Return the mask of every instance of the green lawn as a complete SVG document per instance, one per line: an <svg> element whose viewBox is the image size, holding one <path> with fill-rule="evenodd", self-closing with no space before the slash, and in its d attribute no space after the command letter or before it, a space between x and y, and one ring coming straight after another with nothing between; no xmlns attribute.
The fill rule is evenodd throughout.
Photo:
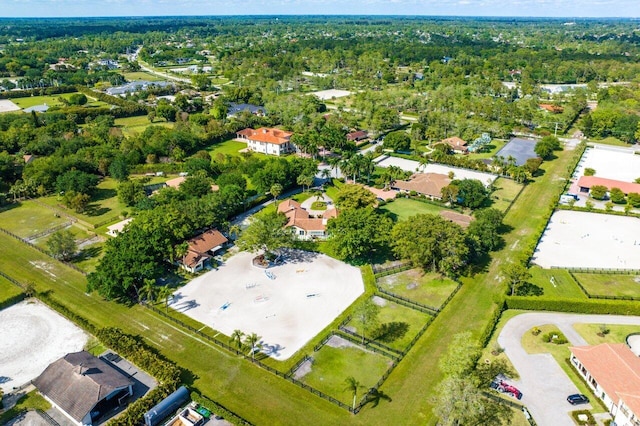
<svg viewBox="0 0 640 426"><path fill-rule="evenodd" d="M98 242L87 246L84 246L79 254L76 258L72 259L72 263L78 267L85 272L89 273L94 271L98 264L103 254L105 242Z"/></svg>
<svg viewBox="0 0 640 426"><path fill-rule="evenodd" d="M628 147L631 145L619 139L612 136L606 138L602 139L589 139L588 143L589 142L611 145L616 146Z"/></svg>
<svg viewBox="0 0 640 426"><path fill-rule="evenodd" d="M84 240L94 235L94 233L86 230L85 228L81 226L77 224L77 223L65 229L71 232L77 242L78 241ZM41 248L46 250L48 248L47 243L51 235L50 234L32 241L32 243Z"/></svg>
<svg viewBox="0 0 640 426"><path fill-rule="evenodd" d="M576 323L572 325L576 331L586 340L589 345L597 345L603 343L626 343L626 337L633 333L637 333L640 332L640 327L632 325L602 324L596 324ZM604 326L610 331L606 334L600 336L602 326Z"/></svg>
<svg viewBox="0 0 640 426"><path fill-rule="evenodd" d="M239 151L243 149L247 148L247 144L243 142L239 142L234 140L227 140L210 146L207 150L214 160L216 158L216 154L233 155L240 155Z"/></svg>
<svg viewBox="0 0 640 426"><path fill-rule="evenodd" d="M10 282L4 277L0 276L0 304L5 301L9 299L22 293L22 291L19 287L14 284Z"/></svg>
<svg viewBox="0 0 640 426"><path fill-rule="evenodd" d="M454 290L457 286L457 283L439 274L430 272L425 274L421 269L412 269L378 279L378 286L387 291L428 306L439 308Z"/></svg>
<svg viewBox="0 0 640 426"><path fill-rule="evenodd" d="M26 238L69 221L69 219L60 215L56 215L54 211L41 206L30 200L25 200L16 204L12 204L9 208L0 212L0 227L8 230L21 237Z"/></svg>
<svg viewBox="0 0 640 426"><path fill-rule="evenodd" d="M506 145L507 141L494 139L486 146L484 152L474 153L469 153L468 157L471 159L490 159L501 149ZM473 141L469 141L470 144Z"/></svg>
<svg viewBox="0 0 640 426"><path fill-rule="evenodd" d="M115 126L121 128L124 135L127 136L132 136L136 134L141 134L148 127L152 125L155 126L160 126L164 127L173 128L174 123L163 121L160 119L155 119L152 124L146 116L136 116L134 117L119 118L115 119Z"/></svg>
<svg viewBox="0 0 640 426"><path fill-rule="evenodd" d="M502 177L498 177L494 183L495 190L491 195L492 207L505 212L523 188L523 185L518 183L513 180Z"/></svg>
<svg viewBox="0 0 640 426"><path fill-rule="evenodd" d="M579 273L574 273L575 277L590 295L605 296L621 296L640 297L640 276L634 275L601 274Z"/></svg>
<svg viewBox="0 0 640 426"><path fill-rule="evenodd" d="M362 386L359 395L363 395L366 390L374 385L389 367L391 362L389 358L356 346L350 347L336 348L325 345L317 352L312 355L314 360L310 372L301 379L305 383L327 394L348 405L352 405L353 394L347 390L345 380L349 377L354 377ZM361 396L357 398L359 403Z"/></svg>
<svg viewBox="0 0 640 426"><path fill-rule="evenodd" d="M35 389L20 398L14 407L1 414L0 415L0 424L6 424L11 420L17 416L23 411L33 410L37 409L45 411L52 407Z"/></svg>
<svg viewBox="0 0 640 426"><path fill-rule="evenodd" d="M482 351L482 355L480 357L479 362L492 362L496 360L503 360L517 374L512 378L517 379L520 378L510 360L502 350L496 350L501 348L498 343L497 340L503 328L509 320L516 316L525 312L521 310L505 310L502 314L488 343Z"/></svg>
<svg viewBox="0 0 640 426"><path fill-rule="evenodd" d="M33 106L46 104L50 107L63 107L66 105L59 100L60 97L67 99L74 93L65 93L65 94L46 96L33 96L21 98L14 98L10 100L22 108L28 108ZM89 102L83 106L89 108L103 106L108 106L109 104L99 101L92 97L88 96Z"/></svg>
<svg viewBox="0 0 640 426"><path fill-rule="evenodd" d="M407 323L408 327L406 333L400 336L395 340L386 342L381 340L379 342L394 349L401 351L405 350L411 341L430 319L430 315L424 313L404 306L379 297L376 299L385 305L380 307L377 324L381 325L393 322ZM356 320L352 319L347 325L353 331L362 335L361 324ZM369 332L366 337L374 333Z"/></svg>
<svg viewBox="0 0 640 426"><path fill-rule="evenodd" d="M447 209L435 204L423 202L407 198L398 198L391 202L390 202L379 208L380 211L389 213L394 220L395 221L400 221L408 219L410 217L420 214L439 214L439 212Z"/></svg>
<svg viewBox="0 0 640 426"><path fill-rule="evenodd" d="M560 269L544 269L538 266L533 266L530 270L532 277L529 282L542 289L543 293L540 297L555 299L561 298L564 299L585 299L586 297L570 274L566 270ZM551 277L555 278L555 287L551 282ZM530 294L535 296L535 293Z"/></svg>
<svg viewBox="0 0 640 426"><path fill-rule="evenodd" d="M138 80L155 82L156 81L168 81L154 74L149 73L142 71L138 72L123 73L123 75L127 81L133 81Z"/></svg>

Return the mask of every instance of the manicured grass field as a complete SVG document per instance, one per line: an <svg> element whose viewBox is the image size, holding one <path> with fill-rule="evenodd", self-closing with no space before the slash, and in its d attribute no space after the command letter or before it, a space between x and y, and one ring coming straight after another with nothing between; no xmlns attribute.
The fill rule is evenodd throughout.
<svg viewBox="0 0 640 426"><path fill-rule="evenodd" d="M72 259L72 263L78 267L85 272L89 273L95 270L104 252L104 242L99 242L86 246L84 246L76 258Z"/></svg>
<svg viewBox="0 0 640 426"><path fill-rule="evenodd" d="M627 143L619 139L612 136L602 139L590 139L589 142L604 144L610 145L617 146L629 147L630 145Z"/></svg>
<svg viewBox="0 0 640 426"><path fill-rule="evenodd" d="M563 298L564 299L585 299L586 297L570 274L566 270L558 269L544 269L538 266L533 266L530 270L532 277L529 282L542 289L543 293L541 297L553 299ZM555 286L550 282L553 276L555 280Z"/></svg>
<svg viewBox="0 0 640 426"><path fill-rule="evenodd" d="M378 325L394 322L406 323L408 326L406 333L395 340L389 342L379 341L382 344L398 350L403 351L423 326L427 323L430 318L428 314L415 310L376 296L377 303L384 304L384 306L380 306L380 310L377 319ZM361 325L357 320L353 319L346 324L350 329L359 334L362 335ZM367 337L373 333L371 331L364 336Z"/></svg>
<svg viewBox="0 0 640 426"><path fill-rule="evenodd" d="M640 332L640 327L632 325L620 325L575 323L573 326L576 331L586 340L589 345L597 345L603 343L626 343L626 337L631 334ZM602 332L601 327L603 325L610 331L602 336L597 335Z"/></svg>
<svg viewBox="0 0 640 426"><path fill-rule="evenodd" d="M240 156L240 150L247 148L247 144L243 142L239 142L234 140L228 140L210 146L207 150L214 160L216 158L216 154L233 155Z"/></svg>
<svg viewBox="0 0 640 426"><path fill-rule="evenodd" d="M142 71L137 72L123 73L126 80L130 81L134 81L138 80L155 82L156 81L168 81L154 74L149 73Z"/></svg>
<svg viewBox="0 0 640 426"><path fill-rule="evenodd" d="M523 188L523 185L518 183L513 180L502 177L500 177L495 180L494 185L495 189L491 196L492 203L491 207L495 208L504 212L512 203Z"/></svg>
<svg viewBox="0 0 640 426"><path fill-rule="evenodd" d="M445 210L445 208L431 203L422 202L408 198L399 198L382 206L379 210L383 212L388 212L395 221L399 221L406 220L410 217L420 214L439 214L440 211Z"/></svg>
<svg viewBox="0 0 640 426"><path fill-rule="evenodd" d="M590 295L605 296L621 296L640 297L640 276L634 275L602 274L578 273L574 273L575 277Z"/></svg>
<svg viewBox="0 0 640 426"><path fill-rule="evenodd" d="M60 97L67 99L74 93L66 93L64 94L45 96L33 96L21 98L14 98L10 100L22 108L28 108L33 106L46 104L50 107L62 107L66 106L59 100ZM99 101L94 98L88 96L88 102L83 107L88 108L103 106L108 106L109 104Z"/></svg>
<svg viewBox="0 0 640 426"><path fill-rule="evenodd" d="M174 123L163 121L157 118L152 124L146 116L136 116L134 117L119 118L115 119L115 125L121 128L124 135L129 137L137 134L141 134L148 127L152 125L172 128Z"/></svg>
<svg viewBox="0 0 640 426"><path fill-rule="evenodd" d="M43 231L62 224L69 221L69 219L61 215L56 216L54 211L37 204L30 200L25 200L10 206L9 208L0 212L0 227L4 228L17 235L24 238L29 237Z"/></svg>
<svg viewBox="0 0 640 426"><path fill-rule="evenodd" d="M485 147L485 151L478 153L469 153L469 158L474 159L489 159L493 157L496 153L506 145L506 141L502 140L493 139L490 144ZM469 144L474 141L470 140Z"/></svg>
<svg viewBox="0 0 640 426"><path fill-rule="evenodd" d="M23 292L19 287L14 284L10 282L4 277L0 276L0 304L6 300L18 295Z"/></svg>
<svg viewBox="0 0 640 426"><path fill-rule="evenodd" d="M430 272L425 274L419 268L406 271L380 278L377 283L382 289L430 307L439 308L454 290L457 287L457 283L439 274Z"/></svg>
<svg viewBox="0 0 640 426"><path fill-rule="evenodd" d="M359 401L364 391L374 385L389 367L391 360L384 356L361 348L356 346L339 348L332 347L324 345L318 352L313 354L313 362L310 373L301 378L303 382L329 395L346 404L351 405L353 400L353 393L348 390L345 381L348 377L353 377L363 386L356 401Z"/></svg>
<svg viewBox="0 0 640 426"><path fill-rule="evenodd" d="M88 231L84 228L76 224L66 228L65 229L69 231L73 234L75 240L78 241L86 239L94 235ZM47 248L47 242L51 236L51 234L44 236L32 241L35 245L46 250Z"/></svg>

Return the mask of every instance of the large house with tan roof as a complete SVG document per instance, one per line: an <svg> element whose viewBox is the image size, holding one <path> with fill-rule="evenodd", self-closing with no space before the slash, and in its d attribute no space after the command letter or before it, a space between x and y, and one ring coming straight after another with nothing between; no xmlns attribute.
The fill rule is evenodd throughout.
<svg viewBox="0 0 640 426"><path fill-rule="evenodd" d="M450 184L451 180L447 175L436 173L416 173L407 180L397 180L391 183L391 188L399 191L408 193L413 192L424 195L434 200L440 200L442 197L442 189Z"/></svg>
<svg viewBox="0 0 640 426"><path fill-rule="evenodd" d="M603 401L614 419L614 423L618 426L640 426L640 357L636 356L626 344L613 344L607 343L594 346L571 347L571 364L586 381L595 394Z"/></svg>
<svg viewBox="0 0 640 426"><path fill-rule="evenodd" d="M327 235L326 231L326 227L328 220L337 216L337 210L333 208L325 210L320 217L312 217L306 209L302 208L301 204L293 200L285 200L278 205L278 212L284 214L288 220L285 226L293 228L294 235L301 240L326 239Z"/></svg>
<svg viewBox="0 0 640 426"><path fill-rule="evenodd" d="M591 187L598 185L603 186L610 190L613 188L619 188L626 196L630 193L640 193L640 184L599 177L593 176L581 176L577 183L581 193L590 193Z"/></svg>
<svg viewBox="0 0 640 426"><path fill-rule="evenodd" d="M467 148L468 143L462 139L458 137L454 136L455 137L450 137L445 139L440 142L447 145L456 153L468 153L468 146Z"/></svg>
<svg viewBox="0 0 640 426"><path fill-rule="evenodd" d="M247 143L247 147L252 151L269 155L274 155L278 156L295 151L295 146L289 141L293 133L274 128L262 128L256 129L247 128L236 133L237 138Z"/></svg>
<svg viewBox="0 0 640 426"><path fill-rule="evenodd" d="M216 229L211 229L187 241L188 247L186 254L178 262L182 268L193 274L203 269L205 262L209 259L229 241L221 232Z"/></svg>

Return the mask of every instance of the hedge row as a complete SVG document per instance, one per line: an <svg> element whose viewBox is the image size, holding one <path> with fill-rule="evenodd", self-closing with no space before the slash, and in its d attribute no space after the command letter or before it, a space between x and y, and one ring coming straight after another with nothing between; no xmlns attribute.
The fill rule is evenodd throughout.
<svg viewBox="0 0 640 426"><path fill-rule="evenodd" d="M132 403L122 415L109 422L110 426L131 426L144 423L144 414L177 389L180 383L181 370L173 363L163 358L151 348L142 342L140 338L126 334L117 328L109 327L98 330L96 336L102 343L154 377L159 381L158 386L152 390L148 394Z"/></svg>
<svg viewBox="0 0 640 426"><path fill-rule="evenodd" d="M0 92L0 99L6 99L27 97L34 96L47 96L57 94L68 93L72 93L77 91L76 86L61 86L55 87L53 86L51 87L22 90Z"/></svg>
<svg viewBox="0 0 640 426"><path fill-rule="evenodd" d="M26 296L25 293L20 293L4 300L0 301L0 310L1 310L18 303L25 299Z"/></svg>
<svg viewBox="0 0 640 426"><path fill-rule="evenodd" d="M640 315L640 303L633 301L596 300L592 299L587 301L571 299L558 299L554 300L546 299L537 299L515 296L506 298L506 308L511 309L568 312L586 314L606 314L629 315Z"/></svg>
<svg viewBox="0 0 640 426"><path fill-rule="evenodd" d="M191 399L202 406L203 406L211 411L216 415L222 417L227 421L235 425L252 425L252 424L231 411L227 409L223 406L208 398L195 391L191 393Z"/></svg>
<svg viewBox="0 0 640 426"><path fill-rule="evenodd" d="M149 109L147 106L143 105L124 99L120 97L110 95L103 92L95 91L91 89L84 86L77 86L77 90L82 93L88 96L93 97L101 101L112 105L116 105L120 107L125 108L137 109L144 113L144 114L148 113Z"/></svg>
<svg viewBox="0 0 640 426"><path fill-rule="evenodd" d="M507 304L502 300L499 304L494 310L492 315L486 327L480 336L480 343L482 347L487 346L499 321L501 317L503 312L507 309Z"/></svg>

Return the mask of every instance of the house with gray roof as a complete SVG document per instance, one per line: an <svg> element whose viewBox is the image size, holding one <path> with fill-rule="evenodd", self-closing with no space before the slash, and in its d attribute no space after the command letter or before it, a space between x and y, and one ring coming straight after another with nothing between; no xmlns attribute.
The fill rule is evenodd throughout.
<svg viewBox="0 0 640 426"><path fill-rule="evenodd" d="M85 351L68 354L49 365L39 377L32 382L38 390L50 403L61 411L78 426L91 425L128 401L129 397L133 395L133 389L134 381L101 359L96 357Z"/></svg>

